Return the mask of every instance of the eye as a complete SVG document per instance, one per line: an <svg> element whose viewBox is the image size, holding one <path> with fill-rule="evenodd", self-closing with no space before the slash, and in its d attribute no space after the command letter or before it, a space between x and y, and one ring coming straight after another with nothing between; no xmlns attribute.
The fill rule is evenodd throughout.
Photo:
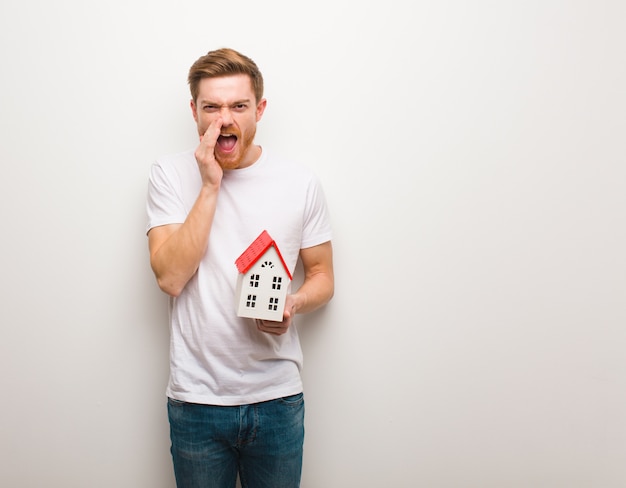
<svg viewBox="0 0 626 488"><path fill-rule="evenodd" d="M207 112L211 113L217 111L218 109L218 107L214 105L204 105L203 108L204 111Z"/></svg>
<svg viewBox="0 0 626 488"><path fill-rule="evenodd" d="M242 112L246 110L247 109L247 105L243 103L239 104L237 104L233 106L233 110L237 111L238 112Z"/></svg>

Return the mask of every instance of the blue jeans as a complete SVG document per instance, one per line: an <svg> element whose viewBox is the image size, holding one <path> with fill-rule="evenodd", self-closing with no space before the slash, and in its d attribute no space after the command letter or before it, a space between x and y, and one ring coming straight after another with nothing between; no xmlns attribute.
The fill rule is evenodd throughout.
<svg viewBox="0 0 626 488"><path fill-rule="evenodd" d="M177 488L234 488L238 472L242 488L296 488L300 486L304 435L304 396L300 394L260 403L238 406L219 406L195 404L168 399L168 412L170 427L171 449Z"/></svg>

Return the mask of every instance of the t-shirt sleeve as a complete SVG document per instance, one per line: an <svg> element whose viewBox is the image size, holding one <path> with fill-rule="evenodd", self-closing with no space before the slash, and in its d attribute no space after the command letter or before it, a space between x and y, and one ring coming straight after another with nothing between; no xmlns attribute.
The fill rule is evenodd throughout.
<svg viewBox="0 0 626 488"><path fill-rule="evenodd" d="M310 182L307 193L307 197L302 236L301 248L303 249L315 246L331 240L332 234L330 216L322 186L317 178L313 177Z"/></svg>
<svg viewBox="0 0 626 488"><path fill-rule="evenodd" d="M174 182L176 176L174 172L169 173L158 163L154 163L151 167L148 184L147 209L147 222L146 233L152 228L159 226L184 222L187 216L187 212L180 194L175 189L177 185Z"/></svg>

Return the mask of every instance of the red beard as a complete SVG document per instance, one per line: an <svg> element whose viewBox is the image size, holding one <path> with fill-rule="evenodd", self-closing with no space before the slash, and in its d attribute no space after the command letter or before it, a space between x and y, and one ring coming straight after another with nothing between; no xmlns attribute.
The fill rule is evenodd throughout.
<svg viewBox="0 0 626 488"><path fill-rule="evenodd" d="M228 170L240 168L243 162L244 164L244 159L253 143L255 135L256 129L254 129L244 137L238 134L234 134L237 136L237 141L233 152L221 152L219 142L215 148L215 156L217 161L223 169Z"/></svg>

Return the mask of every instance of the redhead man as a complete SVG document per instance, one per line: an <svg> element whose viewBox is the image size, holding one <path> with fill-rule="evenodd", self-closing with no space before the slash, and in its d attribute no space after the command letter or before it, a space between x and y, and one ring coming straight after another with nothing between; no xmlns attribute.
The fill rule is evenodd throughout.
<svg viewBox="0 0 626 488"><path fill-rule="evenodd" d="M255 143L256 127L266 109L261 72L250 58L232 49L217 49L197 59L187 75L191 93L191 110L198 129L199 143L195 149L161 158L151 166L147 204L150 262L159 287L170 296L170 376L167 390L172 456L178 488L234 488L238 474L242 487L293 488L300 485L304 436L304 399L300 371L303 357L293 317L321 308L333 297L334 289L330 220L322 189L315 175L306 167L278 157ZM255 320L236 316L235 291L238 272L234 261L264 229L273 237L291 274L300 259L305 276L298 289L288 291L282 321Z"/></svg>

